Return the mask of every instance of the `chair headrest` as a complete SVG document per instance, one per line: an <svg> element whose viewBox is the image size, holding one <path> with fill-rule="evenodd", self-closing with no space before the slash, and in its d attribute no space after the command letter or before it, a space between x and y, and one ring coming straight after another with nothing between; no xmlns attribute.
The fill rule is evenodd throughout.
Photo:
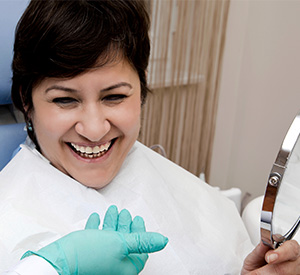
<svg viewBox="0 0 300 275"><path fill-rule="evenodd" d="M6 0L2 1L0 1L0 64L0 104L11 104L11 95L10 97L11 89L11 78L12 76L11 65L13 54L13 46L15 30L18 21L28 4L30 0Z"/></svg>

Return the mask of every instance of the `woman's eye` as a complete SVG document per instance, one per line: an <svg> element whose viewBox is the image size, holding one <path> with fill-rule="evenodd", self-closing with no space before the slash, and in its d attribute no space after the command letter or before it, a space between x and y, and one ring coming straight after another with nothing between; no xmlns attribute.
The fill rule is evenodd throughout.
<svg viewBox="0 0 300 275"><path fill-rule="evenodd" d="M123 94L113 94L105 96L102 100L109 102L118 102L123 101L126 97L127 99L127 96Z"/></svg>
<svg viewBox="0 0 300 275"><path fill-rule="evenodd" d="M57 104L62 105L68 105L72 104L77 103L77 100L73 98L69 97L57 97L59 98L54 98L52 101Z"/></svg>

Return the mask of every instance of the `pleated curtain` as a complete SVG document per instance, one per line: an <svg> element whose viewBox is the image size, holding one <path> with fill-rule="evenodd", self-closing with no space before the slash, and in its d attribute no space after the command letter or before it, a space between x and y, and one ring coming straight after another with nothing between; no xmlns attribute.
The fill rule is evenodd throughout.
<svg viewBox="0 0 300 275"><path fill-rule="evenodd" d="M209 175L211 157L215 128L221 70L222 57L225 39L226 25L230 1L223 0L149 0L149 6L151 17L151 54L148 75L148 82L152 92L148 97L142 111L142 126L139 140L148 146L158 144L164 148L166 157L198 176L202 173Z"/></svg>

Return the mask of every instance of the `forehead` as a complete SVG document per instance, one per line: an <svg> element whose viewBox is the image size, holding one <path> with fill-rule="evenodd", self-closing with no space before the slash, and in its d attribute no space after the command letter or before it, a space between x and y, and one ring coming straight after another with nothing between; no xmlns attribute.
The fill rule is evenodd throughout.
<svg viewBox="0 0 300 275"><path fill-rule="evenodd" d="M116 85L117 83L124 82L130 83L132 87L139 87L140 83L138 74L126 60L122 59L122 60L115 61L107 64L103 66L96 66L81 73L73 77L66 78L64 77L49 77L44 79L37 85L33 88L33 93L38 90L47 90L48 86L60 84L67 85L68 87L80 90L85 90L104 89L111 85Z"/></svg>

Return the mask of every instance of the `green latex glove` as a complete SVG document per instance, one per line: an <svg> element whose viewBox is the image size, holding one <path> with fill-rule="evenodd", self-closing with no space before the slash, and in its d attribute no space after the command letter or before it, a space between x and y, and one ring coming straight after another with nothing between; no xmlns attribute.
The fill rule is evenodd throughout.
<svg viewBox="0 0 300 275"><path fill-rule="evenodd" d="M49 262L56 269L59 274L98 275L96 274L109 275L126 275L137 274L143 269L148 257L147 253L157 252L166 246L168 239L159 233L145 232L144 220L140 217L135 217L133 221L129 212L124 209L118 215L118 210L116 206L111 206L107 211L105 216L102 230L98 230L100 223L100 219L98 214L94 213L90 216L86 224L85 230L75 231L61 238L36 252L28 251L24 254L22 258L32 255L40 256Z"/></svg>

